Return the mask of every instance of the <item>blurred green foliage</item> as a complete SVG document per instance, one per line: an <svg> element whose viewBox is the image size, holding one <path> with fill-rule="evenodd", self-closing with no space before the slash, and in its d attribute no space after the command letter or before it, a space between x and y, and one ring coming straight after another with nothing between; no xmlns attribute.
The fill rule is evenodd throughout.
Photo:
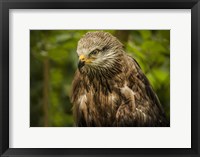
<svg viewBox="0 0 200 157"><path fill-rule="evenodd" d="M30 33L30 126L35 127L48 126L55 127L59 126L63 127L68 126L73 126L72 105L69 98L71 87L71 85L75 71L77 67L78 58L76 52L77 42L84 34L91 30L31 30ZM137 60L146 76L148 77L164 108L169 120L170 114L170 30L106 30L105 31L109 32L115 36L124 44L126 52Z"/></svg>

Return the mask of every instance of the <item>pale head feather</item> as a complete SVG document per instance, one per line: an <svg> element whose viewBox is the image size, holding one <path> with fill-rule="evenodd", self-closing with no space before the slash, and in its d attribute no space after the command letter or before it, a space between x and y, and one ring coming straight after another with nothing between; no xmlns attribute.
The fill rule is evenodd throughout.
<svg viewBox="0 0 200 157"><path fill-rule="evenodd" d="M96 58L90 62L92 63L87 64L83 67L82 72L84 72L88 73L92 71L92 72L96 72L99 70L101 70L101 72L107 72L113 68L115 65L117 61L118 63L121 55L122 55L123 51L123 46L121 42L115 37L109 33L101 31L96 31L98 32L89 32L87 33L79 40L77 48L77 52L78 56L83 55L87 58L90 58L91 56L91 52L97 49L98 51L99 49L99 53L95 55L92 55L93 58Z"/></svg>

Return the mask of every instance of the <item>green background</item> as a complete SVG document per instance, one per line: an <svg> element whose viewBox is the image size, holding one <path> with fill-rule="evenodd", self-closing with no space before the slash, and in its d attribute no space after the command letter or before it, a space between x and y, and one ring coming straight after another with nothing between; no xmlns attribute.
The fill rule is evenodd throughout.
<svg viewBox="0 0 200 157"><path fill-rule="evenodd" d="M37 127L47 126L54 127L66 127L73 126L72 105L69 98L71 87L71 85L76 68L77 70L78 57L76 53L77 42L86 32L95 30L31 30L30 33L30 127ZM170 119L170 30L106 30L104 31L109 32L115 36L124 44L126 52L137 60L143 71L150 81L150 82L158 96L166 112L167 118Z"/></svg>

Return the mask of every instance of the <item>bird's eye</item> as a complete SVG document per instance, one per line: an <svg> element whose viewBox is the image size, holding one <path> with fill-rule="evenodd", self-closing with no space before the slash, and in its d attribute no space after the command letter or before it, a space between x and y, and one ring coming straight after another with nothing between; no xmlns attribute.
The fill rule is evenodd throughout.
<svg viewBox="0 0 200 157"><path fill-rule="evenodd" d="M95 55L99 53L99 51L100 50L96 49L94 50L89 54L91 55Z"/></svg>

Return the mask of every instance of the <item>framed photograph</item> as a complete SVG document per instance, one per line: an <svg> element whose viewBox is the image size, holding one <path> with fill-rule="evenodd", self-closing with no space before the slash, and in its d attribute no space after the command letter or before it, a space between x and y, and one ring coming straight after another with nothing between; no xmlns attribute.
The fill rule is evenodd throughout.
<svg viewBox="0 0 200 157"><path fill-rule="evenodd" d="M169 1L137 1L133 0L121 1L79 1L29 0L2 0L0 4L1 16L0 20L1 26L0 38L1 66L0 75L1 79L0 128L0 152L1 156L92 156L152 156L156 155L163 156L199 156L199 150L200 110L198 105L199 75L199 28L200 4L199 0Z"/></svg>

